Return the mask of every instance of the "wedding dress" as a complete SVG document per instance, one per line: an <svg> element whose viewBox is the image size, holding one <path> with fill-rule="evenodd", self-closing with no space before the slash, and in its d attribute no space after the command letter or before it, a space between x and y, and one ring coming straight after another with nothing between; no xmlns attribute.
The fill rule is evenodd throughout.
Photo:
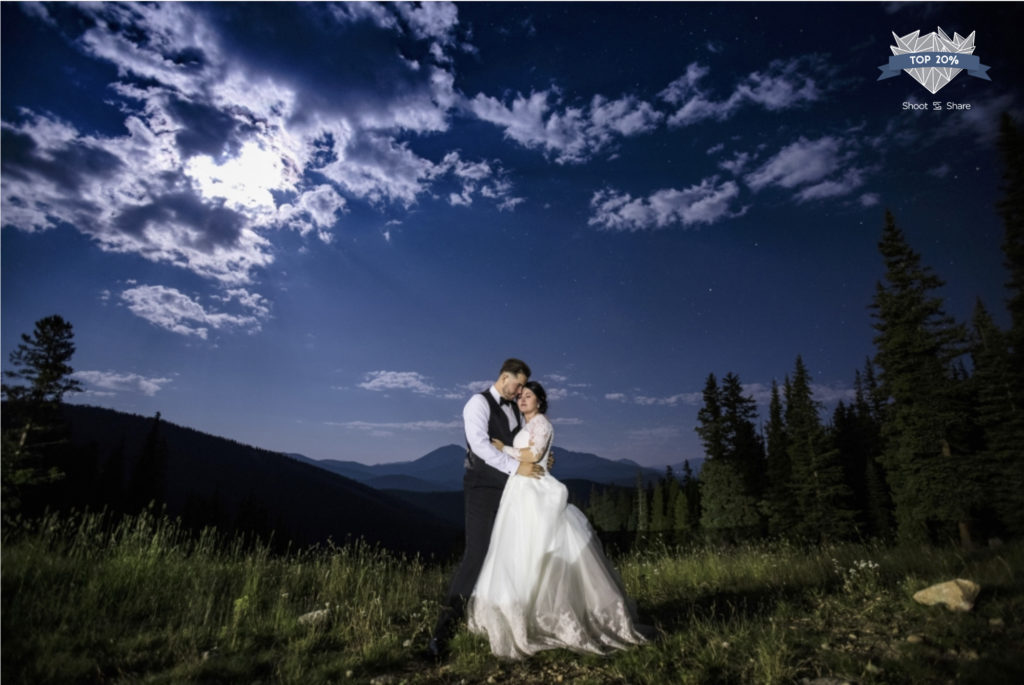
<svg viewBox="0 0 1024 685"><path fill-rule="evenodd" d="M468 627L472 632L486 636L495 655L517 659L547 649L565 648L574 651L600 654L646 641L637 630L634 605L626 595L622 581L601 550L600 542L581 510L567 503L567 487L547 472L537 479L512 474L506 484L496 517L487 555L468 605ZM513 448L529 448L542 455L541 466L547 461L553 433L549 420L539 413L516 436Z"/></svg>

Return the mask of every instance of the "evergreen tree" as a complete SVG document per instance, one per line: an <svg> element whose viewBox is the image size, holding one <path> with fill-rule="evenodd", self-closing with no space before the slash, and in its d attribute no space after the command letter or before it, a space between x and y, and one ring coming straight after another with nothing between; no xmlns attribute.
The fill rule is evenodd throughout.
<svg viewBox="0 0 1024 685"><path fill-rule="evenodd" d="M700 522L703 529L716 536L731 539L751 537L757 533L761 522L756 499L747 493L744 477L733 460L720 459L709 459L704 463L700 482L702 509Z"/></svg>
<svg viewBox="0 0 1024 685"><path fill-rule="evenodd" d="M747 494L757 497L762 489L764 468L764 445L756 427L757 412L756 403L752 397L745 395L739 378L736 374L728 373L723 380L721 391L721 398L723 437L726 457L736 462L737 467L744 477Z"/></svg>
<svg viewBox="0 0 1024 685"><path fill-rule="evenodd" d="M676 530L674 513L676 508L676 503L681 495L681 489L679 481L676 477L671 466L666 466L666 473L664 478L665 486L665 528L668 530Z"/></svg>
<svg viewBox="0 0 1024 685"><path fill-rule="evenodd" d="M696 529L699 525L701 514L700 485L698 480L694 475L689 460L684 460L683 470L682 495L685 498L687 506L687 514L686 519L691 529Z"/></svg>
<svg viewBox="0 0 1024 685"><path fill-rule="evenodd" d="M982 433L981 461L984 465L984 491L989 494L988 500L1000 521L1014 533L1024 533L1024 459L1020 455L1020 445L1024 444L1024 407L1020 406L1014 387L1014 369L1006 336L998 327L980 300L976 306L973 322L971 352L974 370L973 382L979 427Z"/></svg>
<svg viewBox="0 0 1024 685"><path fill-rule="evenodd" d="M666 508L665 503L665 497L666 483L662 480L658 480L654 485L651 501L650 520L650 530L654 532L664 532L668 527L665 512Z"/></svg>
<svg viewBox="0 0 1024 685"><path fill-rule="evenodd" d="M72 377L73 370L69 363L75 351L72 325L59 316L53 315L36 321L32 334L21 334L21 341L8 358L13 369L3 371L4 378L21 382L14 385L2 383L2 394L7 403L5 409L2 452L2 496L4 516L8 517L22 505L22 497L39 486L59 480L62 474L53 459L54 447L64 442L64 427L58 410L65 394L81 391L81 383Z"/></svg>
<svg viewBox="0 0 1024 685"><path fill-rule="evenodd" d="M724 434L724 423L721 402L721 395L715 376L712 372L708 377L703 393L703 405L698 414L698 425L695 429L700 437L707 458L711 459L723 457L726 451Z"/></svg>
<svg viewBox="0 0 1024 685"><path fill-rule="evenodd" d="M763 458L763 450L753 422L756 408L753 400L744 396L738 376L728 373L723 386L719 388L714 375L710 374L704 390L704 404L698 413L698 425L696 429L704 444L706 456L701 481L701 524L704 528L733 536L737 535L748 536L756 533L760 525L754 482L756 469Z"/></svg>
<svg viewBox="0 0 1024 685"><path fill-rule="evenodd" d="M635 530L640 534L647 532L649 526L648 499L641 472L638 469L636 479L636 505L635 509L636 513L635 526Z"/></svg>
<svg viewBox="0 0 1024 685"><path fill-rule="evenodd" d="M769 418L766 430L767 445L766 466L767 485L765 490L764 505L769 532L773 535L789 535L797 522L796 503L791 489L792 479L792 472L789 458L787 433L783 415L784 410L777 381L773 379L769 409Z"/></svg>
<svg viewBox="0 0 1024 685"><path fill-rule="evenodd" d="M136 460L132 476L131 494L135 500L135 509L142 509L152 501L159 505L165 502L166 494L166 472L168 459L166 442L161 434L161 414L157 412L143 445L142 451Z"/></svg>
<svg viewBox="0 0 1024 685"><path fill-rule="evenodd" d="M884 407L875 377L873 363L867 358L863 374L858 373L855 379L856 393L854 407L860 448L863 453L864 475L864 498L861 504L868 535L886 537L892 534L894 525L892 514L893 506L884 470L879 460L882 450L881 424Z"/></svg>
<svg viewBox="0 0 1024 685"><path fill-rule="evenodd" d="M880 390L888 400L883 427L884 448L881 457L891 488L899 536L905 539L925 539L932 525L957 522L963 543L970 544L969 522L980 495L973 478L971 455L966 452L969 427L963 414L965 385L954 380L955 361L964 351L965 331L943 312L941 299L931 294L944 284L930 269L921 264L920 256L911 249L888 211L879 248L886 267L885 281L878 283L872 306L875 323L876 362L881 371Z"/></svg>
<svg viewBox="0 0 1024 685"><path fill-rule="evenodd" d="M844 481L838 451L830 443L819 417L819 407L812 397L809 375L801 357L798 356L789 389L785 414L787 433L788 453L792 470L791 490L795 497L799 518L794 532L803 537L831 540L850 536L853 526L853 512L849 507L850 492Z"/></svg>
<svg viewBox="0 0 1024 685"><path fill-rule="evenodd" d="M681 491L674 501L672 513L672 527L675 534L675 538L677 542L683 542L692 528L689 509L689 505L686 495Z"/></svg>
<svg viewBox="0 0 1024 685"><path fill-rule="evenodd" d="M1004 263L1009 272L1010 278L1006 285L1009 291L1008 304L1011 320L1008 344L1011 350L1013 363L1012 374L1015 379L1015 389L1018 399L1024 390L1024 139L1016 123L1009 114L1004 113L1001 118L998 145L1001 154L1003 173L1002 190L1003 194L997 206L1004 223L1004 238L1003 243Z"/></svg>

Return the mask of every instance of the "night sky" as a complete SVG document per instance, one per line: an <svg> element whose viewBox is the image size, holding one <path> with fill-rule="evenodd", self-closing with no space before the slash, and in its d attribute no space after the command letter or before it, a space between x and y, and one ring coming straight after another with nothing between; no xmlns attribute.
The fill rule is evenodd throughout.
<svg viewBox="0 0 1024 685"><path fill-rule="evenodd" d="M1020 3L739 3L175 4L2 4L2 348L4 361L36 320L56 312L74 324L77 351L72 364L87 390L73 400L152 416L269 449L372 463L413 459L461 438L461 409L469 394L490 384L506 356L521 357L548 389L556 446L658 466L702 455L694 428L706 376L736 372L765 412L768 388L804 356L826 418L873 350L869 304L883 269L877 246L887 208L926 263L945 280L946 311L965 321L979 296L1005 326L996 132L1001 111L1022 115ZM990 82L961 72L935 96L907 74L877 81L897 35L938 31L974 37ZM941 111L904 109L936 100Z"/></svg>

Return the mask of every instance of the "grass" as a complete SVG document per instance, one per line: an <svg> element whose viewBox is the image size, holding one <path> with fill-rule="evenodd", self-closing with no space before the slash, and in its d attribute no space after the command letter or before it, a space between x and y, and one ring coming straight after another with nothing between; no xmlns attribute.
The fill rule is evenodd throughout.
<svg viewBox="0 0 1024 685"><path fill-rule="evenodd" d="M98 515L49 516L28 533L5 532L2 563L2 676L5 683L177 683L181 682L312 683L358 682L393 683L560 682L601 683L789 683L828 677L864 683L1024 683L1024 545L1017 543L968 555L952 548L894 548L867 544L808 549L782 543L761 543L732 547L656 548L623 556L615 561L645 623L652 624L658 637L648 645L602 658L549 651L522 662L493 659L484 640L462 631L455 637L451 658L437 665L422 653L452 567L398 556L364 545L322 547L281 556L242 540L223 540L210 530L196 538L165 518L146 512L113 525ZM981 583L982 593L973 612L961 613L917 605L910 596L925 585L959 576ZM316 610L323 619L304 623L298 618Z"/></svg>

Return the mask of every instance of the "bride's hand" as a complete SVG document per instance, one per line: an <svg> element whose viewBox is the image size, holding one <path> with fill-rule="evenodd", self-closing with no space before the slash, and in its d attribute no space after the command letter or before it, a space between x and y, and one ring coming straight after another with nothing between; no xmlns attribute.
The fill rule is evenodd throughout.
<svg viewBox="0 0 1024 685"><path fill-rule="evenodd" d="M496 439L492 439L491 442L494 447L498 450L503 450L504 446L504 445L501 440Z"/></svg>
<svg viewBox="0 0 1024 685"><path fill-rule="evenodd" d="M524 448L520 450L518 460L525 463L535 463L538 461L538 457L532 452L531 448Z"/></svg>

